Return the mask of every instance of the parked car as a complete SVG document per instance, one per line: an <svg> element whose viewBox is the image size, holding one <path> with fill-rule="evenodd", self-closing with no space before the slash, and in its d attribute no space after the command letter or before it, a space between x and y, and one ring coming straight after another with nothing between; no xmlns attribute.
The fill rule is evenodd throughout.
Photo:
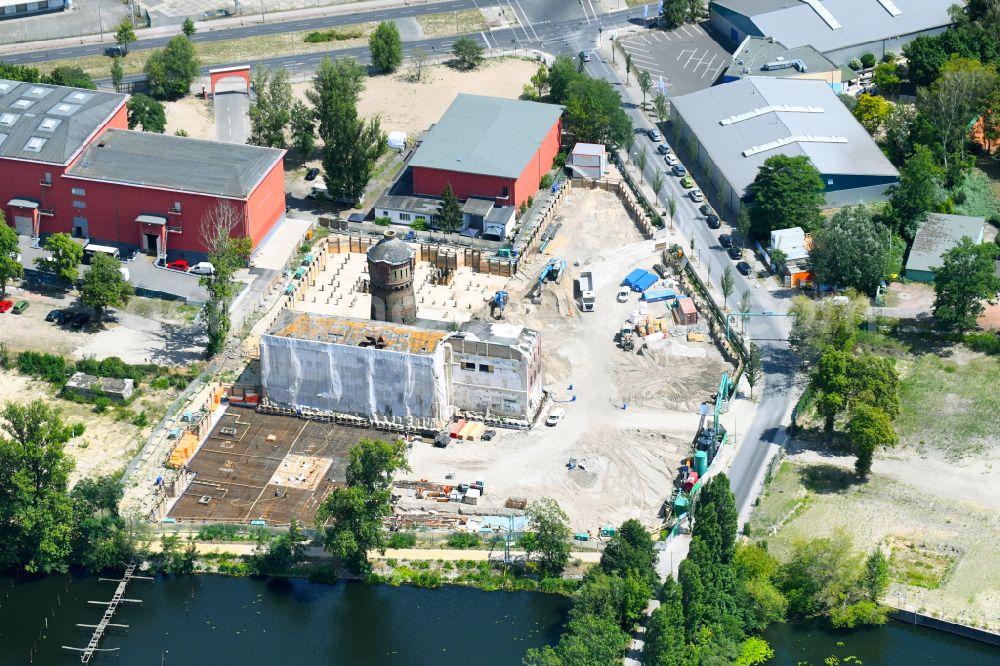
<svg viewBox="0 0 1000 666"><path fill-rule="evenodd" d="M730 246L727 251L729 257L734 260L738 260L742 259L743 253L742 248L735 246Z"/></svg>
<svg viewBox="0 0 1000 666"><path fill-rule="evenodd" d="M91 314L84 312L79 312L72 316L73 317L67 320L72 329L81 329L89 323L91 319Z"/></svg>
<svg viewBox="0 0 1000 666"><path fill-rule="evenodd" d="M107 56L114 57L123 57L127 55L128 51L127 45L122 44L120 45L113 45L105 48L103 53Z"/></svg>
<svg viewBox="0 0 1000 666"><path fill-rule="evenodd" d="M492 429L486 429L481 436L481 441L491 441L497 434L496 430Z"/></svg>
<svg viewBox="0 0 1000 666"><path fill-rule="evenodd" d="M667 155L671 153L670 147L666 143L662 143L657 146L657 152L662 155Z"/></svg>
<svg viewBox="0 0 1000 666"><path fill-rule="evenodd" d="M733 244L732 237L728 234L720 234L718 237L719 242L721 247L725 249L731 248Z"/></svg>
<svg viewBox="0 0 1000 666"><path fill-rule="evenodd" d="M686 189L690 189L695 187L695 181L690 176L686 176L681 179L680 183L682 187Z"/></svg>
<svg viewBox="0 0 1000 666"><path fill-rule="evenodd" d="M660 132L657 128L653 128L647 131L647 135L650 140L656 142L662 142L662 136Z"/></svg>
<svg viewBox="0 0 1000 666"><path fill-rule="evenodd" d="M314 167L309 169L306 173L305 178L306 181L312 181L316 179L320 172L319 168Z"/></svg>
<svg viewBox="0 0 1000 666"><path fill-rule="evenodd" d="M709 203L705 202L699 208L700 214L705 215L714 214L715 212Z"/></svg>
<svg viewBox="0 0 1000 666"><path fill-rule="evenodd" d="M738 272L745 276L749 276L752 270L750 264L744 261L739 261L736 266Z"/></svg>
<svg viewBox="0 0 1000 666"><path fill-rule="evenodd" d="M679 163L673 166L672 171L674 175L679 177L683 177L687 175L687 170L683 165Z"/></svg>
<svg viewBox="0 0 1000 666"><path fill-rule="evenodd" d="M629 296L631 292L630 288L626 286L621 286L618 292L617 297L617 301L623 303L627 302Z"/></svg>
<svg viewBox="0 0 1000 666"><path fill-rule="evenodd" d="M176 260L166 264L166 268L168 269L186 272L188 271L190 267L188 262L185 260Z"/></svg>
<svg viewBox="0 0 1000 666"><path fill-rule="evenodd" d="M14 303L12 311L15 314L20 314L24 312L28 308L30 304L27 300L20 300Z"/></svg>
<svg viewBox="0 0 1000 666"><path fill-rule="evenodd" d="M193 266L187 271L190 273L200 275L214 275L214 266L209 262L199 262Z"/></svg>
<svg viewBox="0 0 1000 666"><path fill-rule="evenodd" d="M0 313L4 313L11 309L14 305L13 301L7 300L2 300L0 303Z"/></svg>
<svg viewBox="0 0 1000 666"><path fill-rule="evenodd" d="M679 161L673 154L667 154L664 159L667 166L672 167L679 165Z"/></svg>
<svg viewBox="0 0 1000 666"><path fill-rule="evenodd" d="M61 324L64 318L64 311L59 309L54 309L49 312L45 317L45 321L54 323Z"/></svg>
<svg viewBox="0 0 1000 666"><path fill-rule="evenodd" d="M706 215L706 222L709 228L716 229L720 228L721 224L721 220L717 215L713 214Z"/></svg>
<svg viewBox="0 0 1000 666"><path fill-rule="evenodd" d="M548 426L554 426L561 422L564 418L566 413L564 409L560 408L556 408L550 412L544 423Z"/></svg>
<svg viewBox="0 0 1000 666"><path fill-rule="evenodd" d="M695 202L699 202L704 201L704 195L700 189L693 189L689 194L690 198Z"/></svg>

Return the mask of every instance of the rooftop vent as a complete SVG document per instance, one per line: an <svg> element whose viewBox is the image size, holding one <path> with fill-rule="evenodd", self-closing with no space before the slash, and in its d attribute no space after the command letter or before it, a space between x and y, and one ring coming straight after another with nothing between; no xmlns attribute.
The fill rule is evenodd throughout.
<svg viewBox="0 0 1000 666"><path fill-rule="evenodd" d="M49 94L53 89L39 86L33 86L26 94L26 96L36 99L40 99L44 97Z"/></svg>
<svg viewBox="0 0 1000 666"><path fill-rule="evenodd" d="M31 137L25 145L24 150L28 152L33 152L38 153L46 143L47 139L38 137Z"/></svg>
<svg viewBox="0 0 1000 666"><path fill-rule="evenodd" d="M849 142L846 137L828 136L795 135L782 138L763 144L750 147L742 152L743 157L750 157L759 153L764 152L785 146L794 143L834 143L845 144Z"/></svg>
<svg viewBox="0 0 1000 666"><path fill-rule="evenodd" d="M819 0L802 0L805 4L809 5L824 22L826 22L831 30L838 30L842 28L842 26L827 8L825 8Z"/></svg>
<svg viewBox="0 0 1000 666"><path fill-rule="evenodd" d="M39 130L44 131L51 132L55 130L62 121L59 119L45 117L39 125Z"/></svg>
<svg viewBox="0 0 1000 666"><path fill-rule="evenodd" d="M893 17L898 16L902 14L901 10L896 6L892 0L878 0L879 4Z"/></svg>
<svg viewBox="0 0 1000 666"><path fill-rule="evenodd" d="M15 101L11 104L12 108L20 109L24 110L30 108L34 104L34 100L26 99L22 98Z"/></svg>
<svg viewBox="0 0 1000 666"><path fill-rule="evenodd" d="M14 83L0 82L0 95L4 95L14 87Z"/></svg>
<svg viewBox="0 0 1000 666"><path fill-rule="evenodd" d="M14 125L20 116L16 114L8 113L2 113L0 116L0 125L10 127Z"/></svg>
<svg viewBox="0 0 1000 666"><path fill-rule="evenodd" d="M76 91L67 96L64 101L73 103L74 104L81 104L87 101L93 97L95 93L84 92L80 91Z"/></svg>
<svg viewBox="0 0 1000 666"><path fill-rule="evenodd" d="M49 110L53 115L66 116L70 116L78 110L81 106L65 103L59 103Z"/></svg>
<svg viewBox="0 0 1000 666"><path fill-rule="evenodd" d="M774 112L791 113L823 113L823 107L799 105L770 105L768 106L756 108L748 112L728 117L719 121L721 125L725 126L737 123ZM753 88L752 92L757 92Z"/></svg>

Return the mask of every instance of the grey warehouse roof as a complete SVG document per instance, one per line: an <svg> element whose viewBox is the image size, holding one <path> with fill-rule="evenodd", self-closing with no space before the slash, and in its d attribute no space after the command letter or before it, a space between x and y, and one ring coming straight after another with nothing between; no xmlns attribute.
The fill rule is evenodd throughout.
<svg viewBox="0 0 1000 666"><path fill-rule="evenodd" d="M367 257L369 261L378 262L383 262L391 264L404 264L409 262L413 259L415 252L410 246L396 236L392 230L386 232L382 239L368 250Z"/></svg>
<svg viewBox="0 0 1000 666"><path fill-rule="evenodd" d="M738 194L742 195L766 159L773 155L806 156L823 175L856 175L898 177L898 173L865 130L837 97L828 83L818 80L757 77L748 77L741 80L716 86L672 99L673 112L679 115L695 134L711 160Z"/></svg>
<svg viewBox="0 0 1000 666"><path fill-rule="evenodd" d="M966 216L930 213L925 221L919 228L915 236L906 265L906 270L929 271L941 265L941 257L943 253L957 245L962 238L967 236L974 242L981 242L985 221L983 217Z"/></svg>
<svg viewBox="0 0 1000 666"><path fill-rule="evenodd" d="M226 143L144 132L109 129L87 147L78 160L65 174L70 176L241 199L247 198L255 186L285 153L279 149Z"/></svg>
<svg viewBox="0 0 1000 666"><path fill-rule="evenodd" d="M65 165L86 143L88 139L118 111L127 99L127 95L68 87L18 82L0 79L0 157L14 158Z"/></svg>
<svg viewBox="0 0 1000 666"><path fill-rule="evenodd" d="M794 68L764 70L763 65L774 62L782 62L787 63L799 60L803 62L808 73L837 71L839 67L811 46L803 46L789 49L780 42L771 38L750 36L745 39L733 56L733 60L723 76L739 78L745 76L792 77L800 75L800 71Z"/></svg>
<svg viewBox="0 0 1000 666"><path fill-rule="evenodd" d="M812 0L808 2L795 0L713 0L713 4L749 18L763 35L770 36L790 47L810 45L825 53L852 46L910 34L950 25L948 10L955 0ZM833 27L813 8L812 3L827 11L833 20Z"/></svg>
<svg viewBox="0 0 1000 666"><path fill-rule="evenodd" d="M514 178L519 177L535 154L544 138L561 116L563 108L557 105L466 94L459 94L437 124L432 127L410 161L410 166Z"/></svg>

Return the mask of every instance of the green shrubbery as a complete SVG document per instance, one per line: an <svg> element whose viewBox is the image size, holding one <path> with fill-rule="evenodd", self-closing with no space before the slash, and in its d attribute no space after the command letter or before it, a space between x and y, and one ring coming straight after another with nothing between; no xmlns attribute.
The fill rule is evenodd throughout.
<svg viewBox="0 0 1000 666"><path fill-rule="evenodd" d="M416 544L416 534L412 532L397 532L392 534L388 541L388 547L397 549L406 548L413 548Z"/></svg>
<svg viewBox="0 0 1000 666"><path fill-rule="evenodd" d="M461 549L476 548L481 544L481 538L479 534L469 533L455 533L449 536L448 545L451 548Z"/></svg>
<svg viewBox="0 0 1000 666"><path fill-rule="evenodd" d="M314 31L307 34L303 41L310 43L320 43L334 41L343 41L363 37L363 32L359 30L351 30L345 31L332 29L323 31Z"/></svg>
<svg viewBox="0 0 1000 666"><path fill-rule="evenodd" d="M1000 336L992 332L977 333L967 334L964 338L964 343L972 350L992 355L1000 355Z"/></svg>

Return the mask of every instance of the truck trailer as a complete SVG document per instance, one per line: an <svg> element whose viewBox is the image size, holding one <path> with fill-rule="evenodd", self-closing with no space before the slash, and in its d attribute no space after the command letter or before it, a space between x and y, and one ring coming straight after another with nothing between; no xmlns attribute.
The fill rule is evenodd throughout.
<svg viewBox="0 0 1000 666"><path fill-rule="evenodd" d="M592 271L580 271L579 282L581 309L583 311L589 312L594 310L595 297L593 277Z"/></svg>

